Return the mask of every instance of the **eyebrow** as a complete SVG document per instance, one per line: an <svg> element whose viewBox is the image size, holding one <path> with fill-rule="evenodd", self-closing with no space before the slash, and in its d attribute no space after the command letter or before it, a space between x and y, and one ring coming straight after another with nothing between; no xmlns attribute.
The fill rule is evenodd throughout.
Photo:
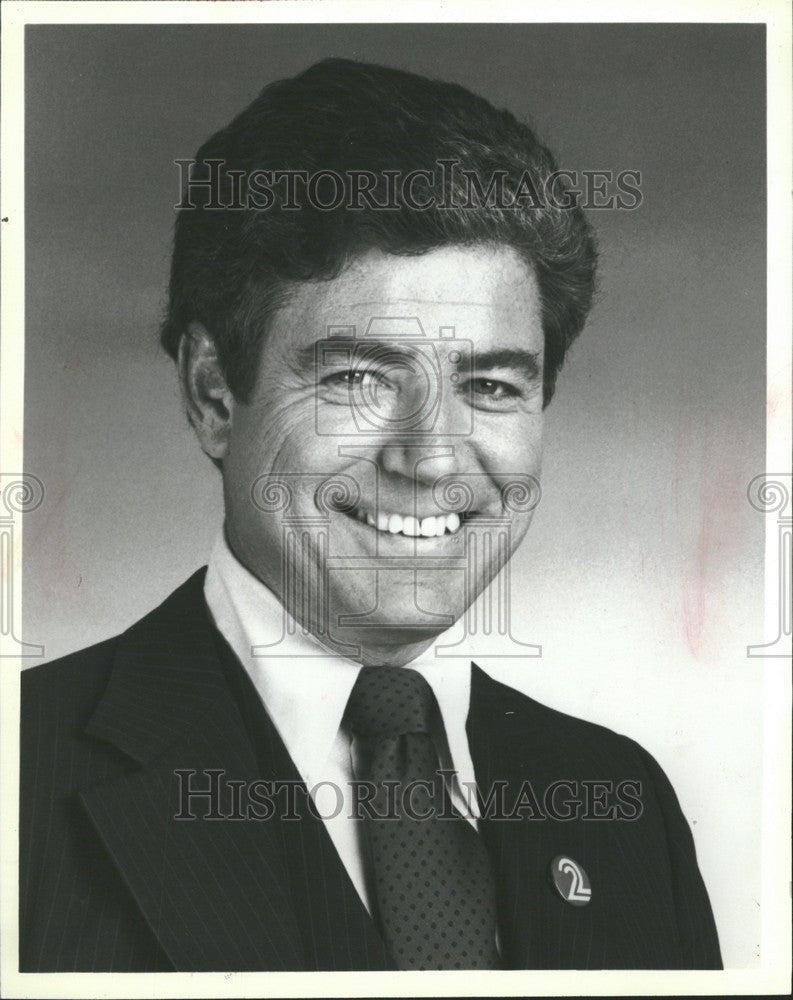
<svg viewBox="0 0 793 1000"><path fill-rule="evenodd" d="M519 371L530 380L540 377L541 371L539 353L520 349L498 349L489 351L473 352L472 370L495 369L507 369Z"/></svg>
<svg viewBox="0 0 793 1000"><path fill-rule="evenodd" d="M506 369L518 372L531 381L541 376L540 352L518 349L505 349L470 352L466 350L461 351L463 357L469 359L471 371ZM352 343L370 348L381 348L406 357L413 357L417 354L416 345L422 342L413 339L400 343L398 339L383 340L372 338L357 339L349 337L324 337L295 351L295 364L304 370L313 367L322 344L332 351L336 347L345 347ZM440 341L452 348L453 340ZM428 339L427 343L434 343Z"/></svg>

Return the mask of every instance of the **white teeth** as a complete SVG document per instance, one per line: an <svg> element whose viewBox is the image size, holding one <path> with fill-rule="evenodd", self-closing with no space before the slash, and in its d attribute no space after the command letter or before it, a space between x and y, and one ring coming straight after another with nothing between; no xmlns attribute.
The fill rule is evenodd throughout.
<svg viewBox="0 0 793 1000"><path fill-rule="evenodd" d="M436 523L439 519L433 516L431 516L423 519L420 523L420 532L423 537L433 537L437 534L443 534L444 529L444 525L441 523L441 531L436 533Z"/></svg>
<svg viewBox="0 0 793 1000"><path fill-rule="evenodd" d="M448 533L453 534L459 530L462 522L460 516L455 513L445 515L429 516L420 519L411 515L390 514L382 512L376 515L359 507L355 512L355 518L382 532L388 532L392 534L402 534L408 537L416 537L420 536L425 538L440 537Z"/></svg>

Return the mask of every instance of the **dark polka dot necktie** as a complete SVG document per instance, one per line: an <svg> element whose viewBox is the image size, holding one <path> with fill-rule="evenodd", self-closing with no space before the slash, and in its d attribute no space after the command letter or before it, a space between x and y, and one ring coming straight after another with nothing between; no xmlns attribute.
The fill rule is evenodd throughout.
<svg viewBox="0 0 793 1000"><path fill-rule="evenodd" d="M415 669L395 667L362 667L349 700L344 720L356 739L356 778L371 782L375 790L370 809L363 811L372 863L377 919L386 944L400 970L494 969L500 966L495 942L496 914L494 882L485 846L473 826L454 810L439 772L439 762L430 734L433 715L439 711L430 685Z"/></svg>

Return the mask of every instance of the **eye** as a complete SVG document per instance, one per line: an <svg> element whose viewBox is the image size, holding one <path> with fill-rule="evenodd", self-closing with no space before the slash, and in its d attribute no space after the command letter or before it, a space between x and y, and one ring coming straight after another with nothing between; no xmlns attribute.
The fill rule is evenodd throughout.
<svg viewBox="0 0 793 1000"><path fill-rule="evenodd" d="M355 387L363 385L366 381L374 378L376 373L362 369L347 369L333 373L322 378L321 384L333 388L350 390Z"/></svg>
<svg viewBox="0 0 793 1000"><path fill-rule="evenodd" d="M497 413L502 412L512 412L526 405L532 394L529 387L521 383L516 384L512 382L485 376L471 377L463 385L459 385L458 389L467 400L468 404L479 410Z"/></svg>
<svg viewBox="0 0 793 1000"><path fill-rule="evenodd" d="M498 400L517 397L521 394L516 387L500 380L485 378L477 378L472 381L472 390L475 395L495 400Z"/></svg>

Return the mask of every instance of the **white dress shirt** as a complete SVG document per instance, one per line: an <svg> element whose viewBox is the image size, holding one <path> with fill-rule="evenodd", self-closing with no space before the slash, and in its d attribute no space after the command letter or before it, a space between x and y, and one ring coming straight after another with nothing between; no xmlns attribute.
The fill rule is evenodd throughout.
<svg viewBox="0 0 793 1000"><path fill-rule="evenodd" d="M327 650L318 640L291 619L276 596L235 558L221 532L210 558L204 586L205 598L217 627L248 672L268 714L313 799L339 855L364 904L372 913L361 822L351 817L351 786L354 776L351 737L340 723L361 664ZM462 668L459 661L434 658L434 645L407 665L425 677L437 698L443 729L432 734L441 767L457 772L447 785L455 808L475 826L479 811L473 790L475 777L465 728L470 700L470 665ZM340 800L333 786L341 790L343 806L336 816Z"/></svg>

